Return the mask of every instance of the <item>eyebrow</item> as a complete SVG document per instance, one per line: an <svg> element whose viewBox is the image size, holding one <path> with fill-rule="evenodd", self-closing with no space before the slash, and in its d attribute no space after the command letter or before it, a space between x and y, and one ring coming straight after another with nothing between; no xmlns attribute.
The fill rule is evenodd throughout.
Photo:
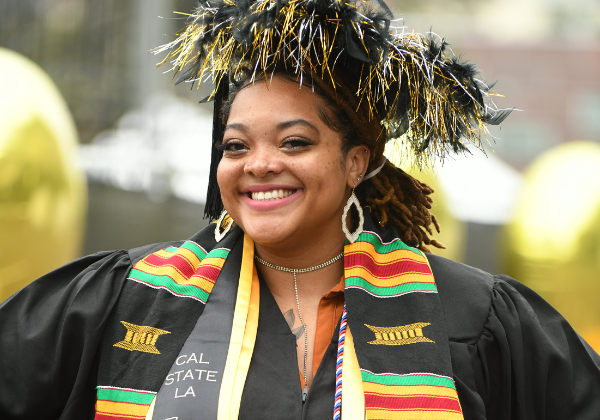
<svg viewBox="0 0 600 420"><path fill-rule="evenodd" d="M308 127L314 130L317 134L321 134L320 133L317 127L313 124L306 120L302 119L291 120L282 122L276 125L276 129L280 131L294 126L300 125ZM244 132L248 132L248 127L243 124L239 123L232 123L225 126L224 131L232 129L237 130Z"/></svg>
<svg viewBox="0 0 600 420"><path fill-rule="evenodd" d="M302 119L294 119L296 120L291 120L282 122L277 125L277 130L281 130L292 127L298 125L302 125L308 127L312 129L317 133L319 134L319 131L316 126L309 122L309 121Z"/></svg>
<svg viewBox="0 0 600 420"><path fill-rule="evenodd" d="M244 125L240 123L230 123L232 124L227 124L224 129L224 131L231 129L238 130L243 132L247 132L248 131L245 125Z"/></svg>

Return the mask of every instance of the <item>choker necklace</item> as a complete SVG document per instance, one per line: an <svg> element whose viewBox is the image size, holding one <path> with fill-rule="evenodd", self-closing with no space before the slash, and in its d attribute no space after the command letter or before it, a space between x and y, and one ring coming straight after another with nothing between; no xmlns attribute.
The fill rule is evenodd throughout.
<svg viewBox="0 0 600 420"><path fill-rule="evenodd" d="M307 383L307 359L308 343L307 328L301 314L297 288L297 279L296 277L297 273L305 273L317 270L325 267L337 261L343 257L344 253L343 252L333 258L319 265L301 269L293 269L272 264L255 255L255 259L260 263L266 266L266 267L285 272L293 273L295 293L299 318L302 324L304 331L305 344L304 353L304 362L303 373L305 384L302 394L302 402L306 401L308 392Z"/></svg>

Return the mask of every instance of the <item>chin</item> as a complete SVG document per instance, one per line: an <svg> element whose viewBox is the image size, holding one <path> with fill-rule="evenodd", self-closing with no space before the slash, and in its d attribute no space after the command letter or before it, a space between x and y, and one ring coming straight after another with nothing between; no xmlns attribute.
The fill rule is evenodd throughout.
<svg viewBox="0 0 600 420"><path fill-rule="evenodd" d="M264 218L263 220L241 221L240 226L248 236L253 239L255 243L267 245L272 245L284 242L295 236L296 230L292 227L290 223L286 223L271 217L272 218Z"/></svg>
<svg viewBox="0 0 600 420"><path fill-rule="evenodd" d="M283 242L291 236L289 231L283 231L272 224L269 226L264 226L260 225L254 225L248 226L248 228L243 230L257 243L260 244L275 244Z"/></svg>

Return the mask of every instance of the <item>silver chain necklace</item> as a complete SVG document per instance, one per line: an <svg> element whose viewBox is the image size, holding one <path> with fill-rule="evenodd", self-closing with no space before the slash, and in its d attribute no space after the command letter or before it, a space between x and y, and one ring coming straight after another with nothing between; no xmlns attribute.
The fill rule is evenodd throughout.
<svg viewBox="0 0 600 420"><path fill-rule="evenodd" d="M304 356L303 377L304 375L305 386L302 392L302 402L306 401L308 392L307 383L307 362L308 342L307 327L304 321L300 310L300 306L297 287L297 280L296 275L299 273L305 273L314 271L325 267L337 261L343 257L344 253L343 252L333 258L319 265L301 269L293 269L272 264L255 255L255 260L269 268L285 272L293 273L295 294L299 318L302 324L304 331L305 345L304 352Z"/></svg>

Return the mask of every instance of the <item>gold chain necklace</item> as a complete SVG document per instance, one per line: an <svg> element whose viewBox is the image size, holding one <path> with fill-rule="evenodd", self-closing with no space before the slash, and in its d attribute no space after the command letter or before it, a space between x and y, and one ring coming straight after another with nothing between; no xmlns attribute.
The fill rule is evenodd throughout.
<svg viewBox="0 0 600 420"><path fill-rule="evenodd" d="M293 269L272 264L255 255L255 259L260 263L266 266L266 267L285 272L293 273L295 294L299 318L302 324L304 331L305 344L304 353L304 360L303 373L305 384L302 394L302 402L306 401L308 392L307 383L307 363L308 341L307 328L300 311L300 306L297 288L297 280L296 275L299 273L305 273L317 270L325 267L337 261L343 257L344 253L343 252L333 258L319 265L301 269Z"/></svg>

